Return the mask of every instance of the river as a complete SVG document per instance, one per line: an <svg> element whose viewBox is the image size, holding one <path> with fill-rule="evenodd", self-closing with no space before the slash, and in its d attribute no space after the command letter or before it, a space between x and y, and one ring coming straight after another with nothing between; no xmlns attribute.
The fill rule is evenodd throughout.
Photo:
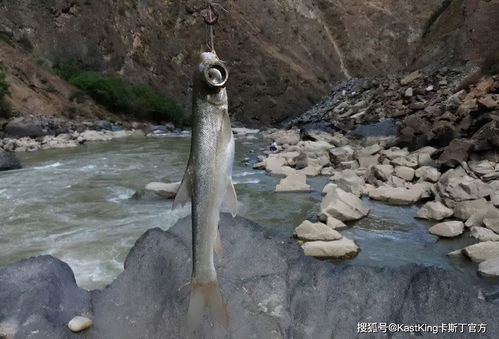
<svg viewBox="0 0 499 339"><path fill-rule="evenodd" d="M147 195L138 198L133 195L151 181L175 182L182 178L189 152L190 137L170 136L151 138L133 138L102 143L91 143L76 148L51 150L19 154L24 169L0 173L0 266L35 255L50 254L68 263L74 271L79 286L88 289L102 288L113 280L123 269L123 263L128 252L140 235L150 228L159 227L165 230L190 213L190 206L171 211L171 202ZM369 216L355 223L341 234L357 241L362 250L355 259L334 264L363 264L384 267L415 263L456 271L473 284L487 283L476 275L476 265L460 258L449 258L445 254L473 242L465 236L452 240L440 240L427 232L430 224L414 219L418 207L395 207L367 201L372 210ZM293 229L302 221L317 214L321 197L320 192L327 181L324 177L308 179L314 191L310 193L274 193L274 189L279 180L244 164L243 158L254 158L261 153L262 142L237 140L233 179L239 199L239 214L269 228L291 236Z"/></svg>

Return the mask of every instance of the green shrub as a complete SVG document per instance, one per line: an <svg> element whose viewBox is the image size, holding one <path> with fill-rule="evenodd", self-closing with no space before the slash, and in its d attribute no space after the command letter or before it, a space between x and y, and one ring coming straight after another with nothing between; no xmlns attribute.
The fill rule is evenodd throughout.
<svg viewBox="0 0 499 339"><path fill-rule="evenodd" d="M78 87L84 92L98 102L113 112L132 115L140 119L149 119L157 121L172 121L175 123L181 123L183 119L183 108L173 101L158 94L149 88L142 86L133 85L117 79L106 77L94 72L87 71L79 73L69 79L70 83Z"/></svg>
<svg viewBox="0 0 499 339"><path fill-rule="evenodd" d="M0 40L5 42L11 46L14 46L14 44L10 37L6 34L4 33L0 33Z"/></svg>
<svg viewBox="0 0 499 339"><path fill-rule="evenodd" d="M9 90L9 86L7 82L6 83L5 74L1 72L0 73L0 117L9 117L11 114L11 110L9 105L5 102L4 97L10 93Z"/></svg>
<svg viewBox="0 0 499 339"><path fill-rule="evenodd" d="M59 60L54 64L53 69L56 75L67 81L76 76L86 71L82 63L77 60L73 58L65 58L60 60Z"/></svg>

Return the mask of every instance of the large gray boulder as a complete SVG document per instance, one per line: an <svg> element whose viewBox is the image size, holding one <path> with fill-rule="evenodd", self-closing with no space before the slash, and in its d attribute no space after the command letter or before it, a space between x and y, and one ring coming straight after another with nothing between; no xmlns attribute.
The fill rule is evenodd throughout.
<svg viewBox="0 0 499 339"><path fill-rule="evenodd" d="M19 160L14 153L10 152L5 152L0 150L0 171L4 171L9 170L18 169L22 168L21 164Z"/></svg>
<svg viewBox="0 0 499 339"><path fill-rule="evenodd" d="M494 339L499 331L499 305L478 298L478 290L464 283L460 277L441 269L412 265L396 268L374 268L348 265L338 266L304 256L302 249L289 235L276 233L242 218L234 218L223 213L220 224L224 256L216 261L218 276L224 298L228 305L230 321L228 330L206 321L197 338L267 338L271 337L294 338L352 338L358 336L357 323L378 321L411 324L416 323L439 324L455 319L467 323L488 323L487 332L480 337ZM0 329L8 322L18 338L84 338L88 339L115 338L184 338L183 327L190 291L191 255L191 237L190 218L185 218L169 231L150 229L138 240L126 259L124 272L111 284L102 290L87 292L77 288L72 272L67 265L51 257L34 258L0 269ZM76 315L89 316L94 325L80 334L72 334L66 324ZM485 299L492 301L496 298L490 291L484 291ZM407 333L393 333L392 338L407 338ZM381 338L386 336L378 332L371 337Z"/></svg>

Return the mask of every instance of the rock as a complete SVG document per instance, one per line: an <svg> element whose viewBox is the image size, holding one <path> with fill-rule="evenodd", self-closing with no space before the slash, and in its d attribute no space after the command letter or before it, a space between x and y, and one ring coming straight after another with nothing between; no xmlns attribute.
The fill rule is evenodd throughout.
<svg viewBox="0 0 499 339"><path fill-rule="evenodd" d="M352 170L345 170L340 172L337 172L329 179L334 183L341 189L347 192L353 193L357 196L361 195L362 191L365 181L361 178Z"/></svg>
<svg viewBox="0 0 499 339"><path fill-rule="evenodd" d="M278 130L268 134L270 133L264 133L264 136L270 139L271 139L275 140L277 144L284 145L297 145L300 140L300 134L298 130Z"/></svg>
<svg viewBox="0 0 499 339"><path fill-rule="evenodd" d="M441 173L435 168L428 166L424 166L419 168L415 171L415 176L421 180L422 181L426 181L430 182L435 183L440 179Z"/></svg>
<svg viewBox="0 0 499 339"><path fill-rule="evenodd" d="M376 178L377 178L383 181L387 181L392 175L394 172L394 167L391 165L376 165L372 167L372 171Z"/></svg>
<svg viewBox="0 0 499 339"><path fill-rule="evenodd" d="M380 153L390 160L396 159L397 158L401 158L405 157L409 155L409 151L405 148L401 149L397 147L393 147L389 149L383 151Z"/></svg>
<svg viewBox="0 0 499 339"><path fill-rule="evenodd" d="M369 168L378 164L380 155L362 155L357 159L361 168Z"/></svg>
<svg viewBox="0 0 499 339"><path fill-rule="evenodd" d="M301 151L298 156L293 159L295 169L298 170L305 168L308 166L308 157L306 153L302 151Z"/></svg>
<svg viewBox="0 0 499 339"><path fill-rule="evenodd" d="M415 174L415 170L412 168L403 166L399 166L395 168L395 175L404 180L407 181L411 182L414 178Z"/></svg>
<svg viewBox="0 0 499 339"><path fill-rule="evenodd" d="M331 216L327 215L326 217L327 219L326 223L328 227L333 228L331 229L336 229L338 230L347 228L347 225L345 224L341 221Z"/></svg>
<svg viewBox="0 0 499 339"><path fill-rule="evenodd" d="M399 187L406 188L406 181L396 176L391 175L393 176L388 177L390 178L386 181L386 185L393 187Z"/></svg>
<svg viewBox="0 0 499 339"><path fill-rule="evenodd" d="M167 199L171 199L175 198L177 192L179 187L180 187L180 182L173 183L151 182L145 186L145 190L149 192L151 192L163 198Z"/></svg>
<svg viewBox="0 0 499 339"><path fill-rule="evenodd" d="M373 155L379 153L382 149L380 145L376 143L369 146L361 148L361 149L356 152L357 157L364 156L368 156Z"/></svg>
<svg viewBox="0 0 499 339"><path fill-rule="evenodd" d="M342 162L345 162L353 160L354 152L354 150L349 146L341 146L343 147L339 147L333 148L329 150L331 161L333 164L338 165Z"/></svg>
<svg viewBox="0 0 499 339"><path fill-rule="evenodd" d="M359 168L359 164L357 160L353 160L351 161L346 161L342 162L339 164L339 168L346 169L350 169L354 170Z"/></svg>
<svg viewBox="0 0 499 339"><path fill-rule="evenodd" d="M321 174L322 166L310 165L305 168L298 171L296 171L296 173L314 177L319 175Z"/></svg>
<svg viewBox="0 0 499 339"><path fill-rule="evenodd" d="M306 241L328 241L337 240L342 238L341 234L330 227L320 222L313 223L306 220L295 229L294 234L298 239Z"/></svg>
<svg viewBox="0 0 499 339"><path fill-rule="evenodd" d="M488 241L482 242L463 248L463 253L473 261L479 263L484 261L488 259L495 258L499 257L499 242L495 241Z"/></svg>
<svg viewBox="0 0 499 339"><path fill-rule="evenodd" d="M325 195L332 191L334 191L338 186L336 184L332 183L329 183L325 185L322 191L322 194Z"/></svg>
<svg viewBox="0 0 499 339"><path fill-rule="evenodd" d="M480 210L487 209L488 207L487 201L483 198L481 199L471 200L459 202L455 202L453 207L454 211L454 217L463 220L467 220L475 213Z"/></svg>
<svg viewBox="0 0 499 339"><path fill-rule="evenodd" d="M408 87L404 94L405 97L412 97L413 95L413 90L410 86L409 89Z"/></svg>
<svg viewBox="0 0 499 339"><path fill-rule="evenodd" d="M395 205L409 205L414 203L420 200L425 190L420 187L414 187L414 186L409 189L404 187L391 187L386 185L377 188L369 192L369 198L389 203Z"/></svg>
<svg viewBox="0 0 499 339"><path fill-rule="evenodd" d="M457 249L459 250L452 251L448 253L447 252L447 256L452 257L462 257L462 249Z"/></svg>
<svg viewBox="0 0 499 339"><path fill-rule="evenodd" d="M495 163L492 162L487 160L482 160L484 161L469 161L468 164L470 168L475 174L479 176L483 176L495 172Z"/></svg>
<svg viewBox="0 0 499 339"><path fill-rule="evenodd" d="M483 220L483 224L488 228L495 232L495 233L499 234L499 209L491 207L485 215Z"/></svg>
<svg viewBox="0 0 499 339"><path fill-rule="evenodd" d="M334 175L335 171L336 170L332 167L325 167L321 169L320 175L323 176L330 176Z"/></svg>
<svg viewBox="0 0 499 339"><path fill-rule="evenodd" d="M492 192L490 196L491 198L491 202L494 206L499 207L499 191L493 191L493 194Z"/></svg>
<svg viewBox="0 0 499 339"><path fill-rule="evenodd" d="M265 160L265 168L267 172L270 172L270 175L275 176L288 176L288 175L296 173L295 169L291 168L292 167L287 166L287 161L282 157L270 157Z"/></svg>
<svg viewBox="0 0 499 339"><path fill-rule="evenodd" d="M2 171L18 169L22 168L21 164L19 160L14 153L10 152L4 152L0 150L0 171Z"/></svg>
<svg viewBox="0 0 499 339"><path fill-rule="evenodd" d="M464 281L460 275L434 267L411 265L393 268L378 268L355 265L336 265L304 256L301 248L286 235L263 227L243 218L222 214L219 225L222 243L226 255L216 261L219 284L230 315L229 330L207 320L203 321L201 330L204 338L249 338L253 336L267 338L272 333L285 337L287 332L295 338L328 338L332 335L339 338L352 338L358 336L357 325L359 319L382 319L387 322L414 323L445 323L454 318L466 323L488 323L487 332L482 337L494 338L494 334L499 332L499 308L496 304L477 299L477 291ZM21 338L35 337L57 339L74 337L65 326L73 316L92 311L94 325L83 333L85 338L186 338L182 325L189 300L191 271L191 225L189 216L167 231L157 228L148 231L137 240L127 257L124 271L104 290L90 292L77 288L74 278L69 266L54 258L48 257L32 258L0 269L1 292L0 297L0 329L7 320L15 324L15 336ZM252 265L241 265L250 258Z"/></svg>
<svg viewBox="0 0 499 339"><path fill-rule="evenodd" d="M306 176L303 174L299 174L296 173L288 175L286 178L280 180L282 181L276 186L275 192L308 192L311 190L309 185L306 182Z"/></svg>
<svg viewBox="0 0 499 339"><path fill-rule="evenodd" d="M499 146L499 124L496 120L492 120L481 127L478 131L473 134L472 139L474 141L475 149L481 151L497 149Z"/></svg>
<svg viewBox="0 0 499 339"><path fill-rule="evenodd" d="M454 168L463 162L467 161L471 150L472 144L469 140L465 139L454 139L445 149L443 153L439 157L438 161L442 166L450 168Z"/></svg>
<svg viewBox="0 0 499 339"><path fill-rule="evenodd" d="M435 220L439 221L452 216L454 213L454 211L438 201L431 202L427 202L422 208L417 211L417 217L425 219Z"/></svg>
<svg viewBox="0 0 499 339"><path fill-rule="evenodd" d="M4 129L4 132L7 137L18 138L28 137L29 138L35 138L43 136L48 134L48 131L44 129L39 121L37 121L37 118L25 117L19 117L11 120L7 123Z"/></svg>
<svg viewBox="0 0 499 339"><path fill-rule="evenodd" d="M476 226L472 226L470 232L471 237L472 237L482 242L487 241L499 241L499 234L494 233L494 232L489 229L482 227Z"/></svg>
<svg viewBox="0 0 499 339"><path fill-rule="evenodd" d="M342 239L333 241L317 241L307 242L302 245L303 250L305 255L308 256L325 259L348 259L356 256L360 249L355 243L355 242L347 238L343 237Z"/></svg>
<svg viewBox="0 0 499 339"><path fill-rule="evenodd" d="M364 205L358 197L351 193L346 192L339 188L332 190L326 195L321 203L321 213L330 215L342 221L358 220L368 215L370 209Z"/></svg>
<svg viewBox="0 0 499 339"><path fill-rule="evenodd" d="M77 333L89 328L93 325L92 320L86 317L80 316L76 316L68 323L68 327L72 332Z"/></svg>
<svg viewBox="0 0 499 339"><path fill-rule="evenodd" d="M422 77L422 73L418 71L414 71L416 72L413 72L408 75L400 80L400 84L405 86L406 85Z"/></svg>
<svg viewBox="0 0 499 339"><path fill-rule="evenodd" d="M488 259L484 261L479 264L478 270L482 276L487 277L499 277L499 256L494 258Z"/></svg>
<svg viewBox="0 0 499 339"><path fill-rule="evenodd" d="M440 237L447 237L445 238L455 237L462 234L464 231L464 223L460 221L447 221L449 222L445 222L439 223L430 228L429 231L432 234L436 235Z"/></svg>
<svg viewBox="0 0 499 339"><path fill-rule="evenodd" d="M413 169L418 167L417 155L411 155L409 156L396 158L391 161L391 164L395 166L401 166L413 168Z"/></svg>
<svg viewBox="0 0 499 339"><path fill-rule="evenodd" d="M455 201L476 200L490 195L491 191L490 186L478 179L475 179L469 176L460 168L458 169L453 169L448 171L442 175L437 185L438 192L443 198L447 198Z"/></svg>
<svg viewBox="0 0 499 339"><path fill-rule="evenodd" d="M99 141L109 141L113 138L110 132L104 131L85 130L87 131L82 132L78 138L79 143L88 141L90 142Z"/></svg>

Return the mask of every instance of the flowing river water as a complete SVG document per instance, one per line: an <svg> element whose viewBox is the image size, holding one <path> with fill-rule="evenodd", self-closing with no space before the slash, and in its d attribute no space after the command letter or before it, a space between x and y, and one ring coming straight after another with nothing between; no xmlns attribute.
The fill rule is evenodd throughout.
<svg viewBox="0 0 499 339"><path fill-rule="evenodd" d="M104 143L92 143L77 148L52 150L20 154L24 169L0 173L0 267L35 255L50 254L68 263L74 271L79 286L88 289L102 288L113 280L123 269L123 263L129 250L143 233L150 228L159 227L165 230L190 213L190 205L178 210L171 211L171 202L149 195L138 198L133 193L142 190L147 183L153 181L175 182L181 179L187 162L190 144L190 137L170 136L165 137L116 140ZM461 258L449 258L445 254L473 242L466 237L450 240L440 240L427 232L429 225L414 218L418 207L397 207L366 201L372 209L369 216L355 223L341 233L357 241L362 250L355 259L334 264L361 264L385 267L416 263L459 272L463 278L474 284L488 284L486 279L478 277L475 265ZM263 144L258 140L247 141L237 140L233 178L239 201L239 214L264 226L290 236L294 228L304 220L316 216L321 198L320 192L328 179L323 177L308 179L314 191L310 193L274 193L274 187L280 180L243 164L243 158L255 158Z"/></svg>

